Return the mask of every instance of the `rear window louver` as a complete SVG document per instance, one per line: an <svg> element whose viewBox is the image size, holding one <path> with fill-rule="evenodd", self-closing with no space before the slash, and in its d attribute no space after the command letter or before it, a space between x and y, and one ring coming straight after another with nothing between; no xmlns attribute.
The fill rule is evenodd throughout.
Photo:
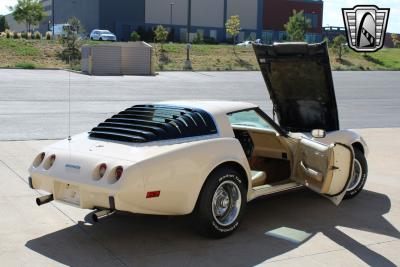
<svg viewBox="0 0 400 267"><path fill-rule="evenodd" d="M218 133L215 124L211 116L203 110L199 109L186 108L166 105L136 105L121 112L107 119L89 132L89 137L117 141L141 143L146 142L208 135Z"/></svg>

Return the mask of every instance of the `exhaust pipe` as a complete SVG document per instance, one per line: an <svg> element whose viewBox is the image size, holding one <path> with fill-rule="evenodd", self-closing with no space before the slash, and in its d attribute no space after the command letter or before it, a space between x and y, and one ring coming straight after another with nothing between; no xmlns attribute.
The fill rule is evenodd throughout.
<svg viewBox="0 0 400 267"><path fill-rule="evenodd" d="M115 210L105 209L103 210L99 210L93 213L92 215L92 219L94 222L98 222L99 220L109 216L115 213Z"/></svg>
<svg viewBox="0 0 400 267"><path fill-rule="evenodd" d="M38 206L40 206L47 203L52 201L54 200L53 195L54 194L49 194L51 195L48 195L36 198L36 202Z"/></svg>

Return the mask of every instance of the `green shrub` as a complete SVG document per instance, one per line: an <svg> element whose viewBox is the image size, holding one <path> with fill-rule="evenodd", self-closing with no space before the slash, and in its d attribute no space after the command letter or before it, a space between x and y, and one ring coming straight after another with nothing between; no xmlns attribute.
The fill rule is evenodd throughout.
<svg viewBox="0 0 400 267"><path fill-rule="evenodd" d="M5 32L6 36L6 38L10 39L12 35L11 31L10 30L6 30Z"/></svg>
<svg viewBox="0 0 400 267"><path fill-rule="evenodd" d="M37 31L34 33L34 37L31 39L37 39L38 40L42 39L41 33Z"/></svg>
<svg viewBox="0 0 400 267"><path fill-rule="evenodd" d="M51 40L52 38L52 32L48 31L47 33L46 31L46 37L45 35L46 39L47 40Z"/></svg>
<svg viewBox="0 0 400 267"><path fill-rule="evenodd" d="M21 34L17 32L13 32L13 39L20 39L21 38Z"/></svg>
<svg viewBox="0 0 400 267"><path fill-rule="evenodd" d="M24 39L28 39L28 33L24 32L21 33L21 38Z"/></svg>
<svg viewBox="0 0 400 267"><path fill-rule="evenodd" d="M28 69L34 69L36 68L35 64L27 62L20 62L22 63L18 63L14 66L17 68Z"/></svg>
<svg viewBox="0 0 400 267"><path fill-rule="evenodd" d="M196 34L193 40L194 45L195 44L199 44L203 43L203 36L200 32L196 32Z"/></svg>
<svg viewBox="0 0 400 267"><path fill-rule="evenodd" d="M139 41L141 40L141 36L135 31L134 30L131 34L130 39L131 37L131 41Z"/></svg>

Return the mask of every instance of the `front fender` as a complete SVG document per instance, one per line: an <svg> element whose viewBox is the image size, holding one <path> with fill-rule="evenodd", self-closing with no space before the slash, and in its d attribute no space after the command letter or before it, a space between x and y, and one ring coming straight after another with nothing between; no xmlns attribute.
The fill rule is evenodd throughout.
<svg viewBox="0 0 400 267"><path fill-rule="evenodd" d="M340 130L338 131L328 132L325 138L313 138L313 140L320 142L321 142L328 145L332 143L342 143L351 146L356 143L360 143L362 145L364 152L365 156L367 156L369 152L369 150L367 144L360 134L359 134L353 130Z"/></svg>

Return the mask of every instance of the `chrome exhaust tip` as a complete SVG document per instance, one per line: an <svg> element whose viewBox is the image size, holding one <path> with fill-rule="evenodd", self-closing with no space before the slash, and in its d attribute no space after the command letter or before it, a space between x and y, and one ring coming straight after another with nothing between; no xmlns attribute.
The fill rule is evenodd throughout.
<svg viewBox="0 0 400 267"><path fill-rule="evenodd" d="M115 210L105 209L103 210L99 210L93 213L92 215L92 219L94 222L98 222L98 221L115 213Z"/></svg>
<svg viewBox="0 0 400 267"><path fill-rule="evenodd" d="M39 207L40 206L47 203L52 201L54 200L53 195L54 194L49 194L51 195L48 195L36 198L36 203Z"/></svg>

